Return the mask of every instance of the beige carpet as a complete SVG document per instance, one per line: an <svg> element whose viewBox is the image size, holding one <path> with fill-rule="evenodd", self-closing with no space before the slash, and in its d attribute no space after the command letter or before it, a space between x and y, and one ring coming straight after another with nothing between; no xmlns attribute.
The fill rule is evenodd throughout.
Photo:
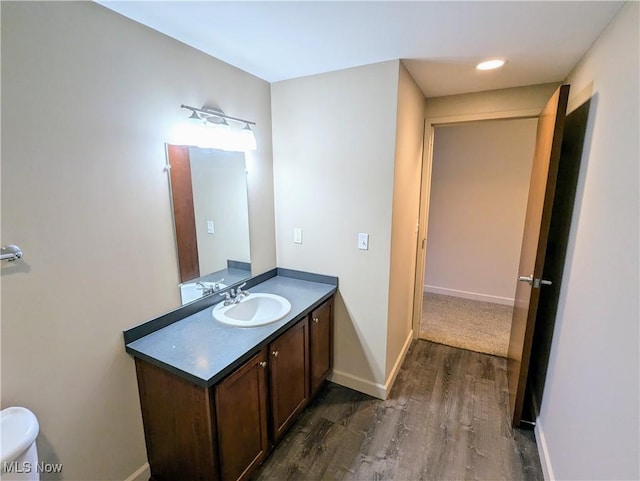
<svg viewBox="0 0 640 481"><path fill-rule="evenodd" d="M430 293L424 293L421 328L419 338L459 348L505 357L507 356L513 307L508 306Z"/></svg>

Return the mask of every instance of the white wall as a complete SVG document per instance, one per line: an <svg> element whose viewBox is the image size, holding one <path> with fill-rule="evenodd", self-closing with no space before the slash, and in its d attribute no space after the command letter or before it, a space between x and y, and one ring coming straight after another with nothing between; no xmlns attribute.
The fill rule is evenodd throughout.
<svg viewBox="0 0 640 481"><path fill-rule="evenodd" d="M640 479L639 356L639 218L639 134L640 129L639 74L639 3L631 2L623 8L567 79L571 86L569 110L575 109L587 98L592 97L569 245L548 371L537 429L538 439L545 466L556 479L587 480Z"/></svg>
<svg viewBox="0 0 640 481"><path fill-rule="evenodd" d="M537 118L471 122L436 127L433 157L425 283L425 290L442 294L513 305L528 195L531 167L536 138Z"/></svg>
<svg viewBox="0 0 640 481"><path fill-rule="evenodd" d="M269 84L90 2L2 2L2 245L16 243L24 249L24 261L2 265L1 346L2 407L20 404L33 410L40 422L39 450L42 461L64 463L63 478L69 480L124 480L146 461L142 427L133 360L124 351L122 331L179 305L178 274L164 147L174 127L188 115L179 105L217 104L232 115L256 120L257 151L248 156L249 203L254 267L259 272L275 266L275 256Z"/></svg>
<svg viewBox="0 0 640 481"><path fill-rule="evenodd" d="M420 181L423 157L424 97L418 86L401 63L399 73L397 122L395 156L390 264L386 376L386 386L391 385L412 338L413 295L414 291L420 192Z"/></svg>
<svg viewBox="0 0 640 481"><path fill-rule="evenodd" d="M399 61L391 61L346 70L274 83L272 87L272 108L277 257L278 266L338 276L340 285L335 310L335 365L333 377L337 382L383 397L386 368L387 334L396 120L398 105ZM370 233L369 250L358 250L358 233ZM303 228L303 244L292 243L294 227Z"/></svg>

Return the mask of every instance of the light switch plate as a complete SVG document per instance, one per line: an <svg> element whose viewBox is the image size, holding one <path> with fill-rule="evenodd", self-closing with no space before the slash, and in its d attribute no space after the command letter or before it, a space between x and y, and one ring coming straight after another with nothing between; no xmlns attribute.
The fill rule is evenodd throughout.
<svg viewBox="0 0 640 481"><path fill-rule="evenodd" d="M208 220L207 223L207 233L210 234L214 234L214 223L212 220Z"/></svg>
<svg viewBox="0 0 640 481"><path fill-rule="evenodd" d="M294 228L294 243L301 244L302 244L302 229L300 228Z"/></svg>
<svg viewBox="0 0 640 481"><path fill-rule="evenodd" d="M368 250L369 236L369 234L365 233L359 233L358 236L358 248L361 250Z"/></svg>

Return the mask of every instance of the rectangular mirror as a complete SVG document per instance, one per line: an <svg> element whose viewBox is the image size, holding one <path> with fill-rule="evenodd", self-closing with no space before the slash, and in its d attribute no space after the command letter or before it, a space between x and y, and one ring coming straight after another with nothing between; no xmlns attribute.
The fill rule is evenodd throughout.
<svg viewBox="0 0 640 481"><path fill-rule="evenodd" d="M169 172L174 224L180 276L180 290L183 305L251 277L249 222L245 157L243 153L168 144L166 149Z"/></svg>

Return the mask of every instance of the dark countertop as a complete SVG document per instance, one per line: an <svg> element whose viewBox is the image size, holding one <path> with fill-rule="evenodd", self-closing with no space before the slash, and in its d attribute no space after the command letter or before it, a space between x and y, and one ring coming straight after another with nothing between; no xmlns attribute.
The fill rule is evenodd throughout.
<svg viewBox="0 0 640 481"><path fill-rule="evenodd" d="M288 299L292 307L290 313L278 322L258 327L244 328L225 325L215 320L212 315L212 306L208 307L127 344L126 349L128 353L163 368L200 386L210 387L251 357L265 345L277 337L289 327L335 293L337 286L332 284L311 281L280 275L276 275L254 286L248 291L277 294Z"/></svg>

